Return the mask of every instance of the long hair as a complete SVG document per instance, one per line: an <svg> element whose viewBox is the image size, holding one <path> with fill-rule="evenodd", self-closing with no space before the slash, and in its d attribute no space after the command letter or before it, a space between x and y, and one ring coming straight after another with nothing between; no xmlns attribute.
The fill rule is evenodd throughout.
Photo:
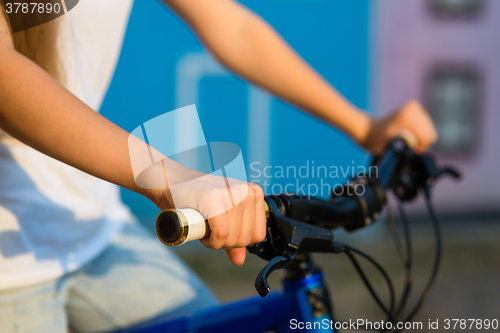
<svg viewBox="0 0 500 333"><path fill-rule="evenodd" d="M58 18L41 25L25 30L17 32L12 34L15 49L21 54L27 57L38 65L57 80L61 83L64 79L63 71L59 55L58 38L58 27L60 22L60 18ZM0 9L3 13L4 16L8 23L8 20L3 2L0 0Z"/></svg>

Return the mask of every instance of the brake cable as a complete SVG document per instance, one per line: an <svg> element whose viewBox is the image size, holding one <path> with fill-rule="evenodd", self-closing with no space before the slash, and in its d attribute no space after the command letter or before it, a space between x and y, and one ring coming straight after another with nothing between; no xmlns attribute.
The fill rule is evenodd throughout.
<svg viewBox="0 0 500 333"><path fill-rule="evenodd" d="M351 262L367 288L373 298L386 315L388 316L388 320L394 320L393 316L395 303L395 294L393 284L388 274L385 270L377 261L367 254L355 248L345 245L346 244L337 243L340 248L341 248L341 252L345 253ZM370 263L378 270L385 280L389 290L389 294L390 300L389 309L385 306L381 299L376 292L360 265L354 254L359 255Z"/></svg>
<svg viewBox="0 0 500 333"><path fill-rule="evenodd" d="M377 261L367 254L355 248L343 244L337 243L342 250L348 257L370 293L372 297L387 316L389 321L394 323L399 321L397 318L401 313L408 299L411 290L412 282L412 260L411 235L408 220L401 202L398 199L398 208L400 217L402 222L406 248L406 254L398 238L396 242L400 256L405 267L405 280L403 293L398 305L397 309L394 309L395 299L395 295L393 285L389 276L385 270ZM429 296L432 289L435 283L441 261L442 251L442 240L440 226L434 208L430 199L430 194L428 189L424 189L424 196L429 218L433 228L433 232L436 244L435 257L432 270L426 285L414 307L412 309L401 322L405 323L410 322L421 308ZM381 273L389 288L390 300L389 310L381 300L354 255L355 254L361 256L369 262ZM395 329L390 332L396 333L401 332L402 329ZM396 232L394 224L392 230ZM391 218L393 219L391 210ZM397 236L397 232L393 234ZM384 330L379 331L384 333Z"/></svg>
<svg viewBox="0 0 500 333"><path fill-rule="evenodd" d="M430 221L432 226L436 244L436 248L434 262L432 270L427 283L419 299L414 307L405 318L403 322L407 322L411 321L416 314L420 309L429 296L432 289L435 283L441 261L442 253L442 239L440 226L432 203L430 199L430 192L428 188L424 188L424 197ZM401 331L401 329L393 331L396 333Z"/></svg>
<svg viewBox="0 0 500 333"><path fill-rule="evenodd" d="M392 210L390 206L388 208L388 217L390 229L396 243L396 245L404 267L404 286L401 299L394 315L397 317L401 314L408 300L411 290L413 282L413 260L412 245L410 225L400 198L396 198L397 201L398 211L403 231L405 247L406 247L406 251L404 253L396 229L394 218L392 214Z"/></svg>

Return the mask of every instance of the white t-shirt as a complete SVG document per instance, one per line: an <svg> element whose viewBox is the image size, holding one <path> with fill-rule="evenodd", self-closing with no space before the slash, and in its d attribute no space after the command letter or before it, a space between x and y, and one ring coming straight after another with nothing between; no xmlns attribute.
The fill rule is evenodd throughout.
<svg viewBox="0 0 500 333"><path fill-rule="evenodd" d="M44 155L21 143L0 130L0 289L26 286L61 276L80 267L94 258L104 250L124 223L132 219L130 211L121 201L118 187L89 175ZM61 57L66 71L66 87L74 94L94 110L99 110L112 78L119 56L133 0L86 0L80 2L72 11L60 18Z"/></svg>

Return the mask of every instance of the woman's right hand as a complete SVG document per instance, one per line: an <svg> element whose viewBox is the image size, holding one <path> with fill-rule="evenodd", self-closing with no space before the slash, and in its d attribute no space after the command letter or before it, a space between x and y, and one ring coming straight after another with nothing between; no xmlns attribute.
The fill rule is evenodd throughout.
<svg viewBox="0 0 500 333"><path fill-rule="evenodd" d="M266 234L266 221L263 190L257 185L223 177L198 173L187 169L182 168L182 181L177 182L165 190L157 190L152 199L155 204L161 209L177 209L190 208L198 210L208 221L210 234L200 241L207 247L214 249L226 249L230 261L236 265L243 265L245 258L247 245L262 241Z"/></svg>

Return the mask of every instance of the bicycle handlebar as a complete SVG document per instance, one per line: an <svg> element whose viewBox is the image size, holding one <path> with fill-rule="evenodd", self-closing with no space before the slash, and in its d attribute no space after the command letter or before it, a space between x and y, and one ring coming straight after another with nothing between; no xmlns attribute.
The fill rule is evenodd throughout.
<svg viewBox="0 0 500 333"><path fill-rule="evenodd" d="M360 176L347 185L355 195L334 196L330 201L314 198L294 195L270 196L266 197L266 201L274 199L278 201L278 206L282 214L293 220L301 221L330 229L342 227L349 231L355 230L370 224L379 218L380 213L386 202L386 190L393 189L400 198L412 199L416 194L416 182L427 181L428 175L422 176L425 163L415 163L414 155L423 158L426 155L416 155L409 146L415 146L416 140L408 133L401 133L401 135L390 143L383 156L375 163L378 172L375 177ZM159 239L165 244L170 246L179 245L189 241L203 238L209 234L208 221L197 211L193 209L170 209L161 212L156 219L156 232ZM356 187L362 185L364 190L362 195L356 194ZM401 172L411 173L411 177L401 180ZM266 202L266 209L269 209Z"/></svg>
<svg viewBox="0 0 500 333"><path fill-rule="evenodd" d="M359 229L379 219L380 213L387 202L387 192L392 191L400 202L413 200L419 191L423 191L436 239L436 254L430 278L416 304L402 322L409 322L420 308L428 296L435 282L441 258L441 238L438 224L430 198L431 188L442 174L448 174L458 179L461 175L452 168L439 168L430 154L417 154L409 147L415 147L416 141L412 135L406 133L391 141L382 156L374 158L372 165L377 167L375 177L371 174L359 175L345 184L340 195L334 191L330 200L287 194L265 196L267 224L266 238L261 242L247 246L248 251L268 262L258 275L255 282L255 287L260 296L265 297L270 291L268 277L274 270L286 268L286 281L294 281L316 271L310 260L310 253L345 253L354 265L372 296L391 322L397 322L408 298L411 285L411 278L406 279L403 295L396 308L394 288L390 278L383 268L370 256L358 250L335 241L331 229L342 227L349 231ZM159 214L156 221L156 231L159 239L166 245L179 245L191 240L200 239L207 236L209 232L208 223L198 211L190 209L165 210ZM364 258L374 265L384 277L388 285L391 298L390 306L386 306L377 294L354 256L355 254ZM410 258L404 263L406 277L412 277L411 244L407 254L400 252L401 257ZM409 236L408 221L405 227ZM363 191L356 191L360 185ZM411 241L406 239L408 245Z"/></svg>

